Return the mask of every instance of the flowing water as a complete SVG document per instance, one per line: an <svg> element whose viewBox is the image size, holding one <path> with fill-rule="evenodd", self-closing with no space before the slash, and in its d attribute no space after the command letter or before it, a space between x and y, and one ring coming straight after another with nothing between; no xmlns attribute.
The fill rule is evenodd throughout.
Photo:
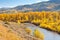
<svg viewBox="0 0 60 40"><path fill-rule="evenodd" d="M33 32L35 29L37 28L43 33L45 37L44 40L60 40L60 35L54 32L46 30L47 29L39 28L39 27L29 23L25 23L26 26L27 24L27 27L31 28ZM32 31L32 35L33 33Z"/></svg>

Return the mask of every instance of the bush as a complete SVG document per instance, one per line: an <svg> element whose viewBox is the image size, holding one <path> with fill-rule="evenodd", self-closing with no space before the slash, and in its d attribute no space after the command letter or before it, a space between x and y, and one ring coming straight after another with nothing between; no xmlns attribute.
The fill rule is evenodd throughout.
<svg viewBox="0 0 60 40"><path fill-rule="evenodd" d="M25 28L25 31L28 33L26 34L31 34L32 30L29 28Z"/></svg>
<svg viewBox="0 0 60 40"><path fill-rule="evenodd" d="M43 40L44 40L44 35L37 29L35 29L34 34L34 36Z"/></svg>
<svg viewBox="0 0 60 40"><path fill-rule="evenodd" d="M20 24L20 20L17 20L17 23Z"/></svg>

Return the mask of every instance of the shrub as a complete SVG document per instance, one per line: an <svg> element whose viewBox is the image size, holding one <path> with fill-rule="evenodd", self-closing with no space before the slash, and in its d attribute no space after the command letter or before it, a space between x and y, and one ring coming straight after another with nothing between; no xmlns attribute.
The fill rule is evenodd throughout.
<svg viewBox="0 0 60 40"><path fill-rule="evenodd" d="M17 23L20 24L20 20L17 20Z"/></svg>
<svg viewBox="0 0 60 40"><path fill-rule="evenodd" d="M44 40L44 36L43 33L42 33L37 29L35 29L34 34L34 36L43 40Z"/></svg>
<svg viewBox="0 0 60 40"><path fill-rule="evenodd" d="M31 34L32 30L29 28L25 28L25 31L28 33L26 34Z"/></svg>

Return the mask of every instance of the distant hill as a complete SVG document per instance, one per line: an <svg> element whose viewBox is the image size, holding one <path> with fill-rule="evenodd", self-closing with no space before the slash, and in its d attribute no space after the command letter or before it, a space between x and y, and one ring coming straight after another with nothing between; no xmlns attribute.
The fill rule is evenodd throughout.
<svg viewBox="0 0 60 40"><path fill-rule="evenodd" d="M18 6L13 9L24 11L43 11L41 10L49 11L53 11L60 10L60 0L51 0L49 1L48 1L37 3L30 5L28 5Z"/></svg>
<svg viewBox="0 0 60 40"><path fill-rule="evenodd" d="M44 11L42 10L47 11L60 11L60 0L49 0L51 1L46 1L33 4L29 5L23 5L17 6L13 8L9 9L8 7L9 10L15 9L13 10L25 11ZM5 10L4 8L3 10ZM7 9L6 8L6 10L7 10Z"/></svg>

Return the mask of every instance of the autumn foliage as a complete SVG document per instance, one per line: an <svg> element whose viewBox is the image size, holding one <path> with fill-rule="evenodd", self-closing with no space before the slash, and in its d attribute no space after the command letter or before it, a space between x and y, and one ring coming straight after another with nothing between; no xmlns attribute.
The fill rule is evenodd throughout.
<svg viewBox="0 0 60 40"><path fill-rule="evenodd" d="M33 31L29 28L25 28L25 30L27 34L31 34L32 32Z"/></svg>
<svg viewBox="0 0 60 40"><path fill-rule="evenodd" d="M21 23L27 22L37 24L39 24L40 27L50 29L48 30L52 30L60 33L60 12L54 12L56 11L52 12L49 11L45 12L47 11L44 11L40 12L20 12L7 14L7 13L0 14L0 20L5 21L11 21L16 22L20 24Z"/></svg>
<svg viewBox="0 0 60 40"><path fill-rule="evenodd" d="M43 40L44 40L44 36L42 32L41 32L37 29L35 29L34 34L34 36Z"/></svg>

